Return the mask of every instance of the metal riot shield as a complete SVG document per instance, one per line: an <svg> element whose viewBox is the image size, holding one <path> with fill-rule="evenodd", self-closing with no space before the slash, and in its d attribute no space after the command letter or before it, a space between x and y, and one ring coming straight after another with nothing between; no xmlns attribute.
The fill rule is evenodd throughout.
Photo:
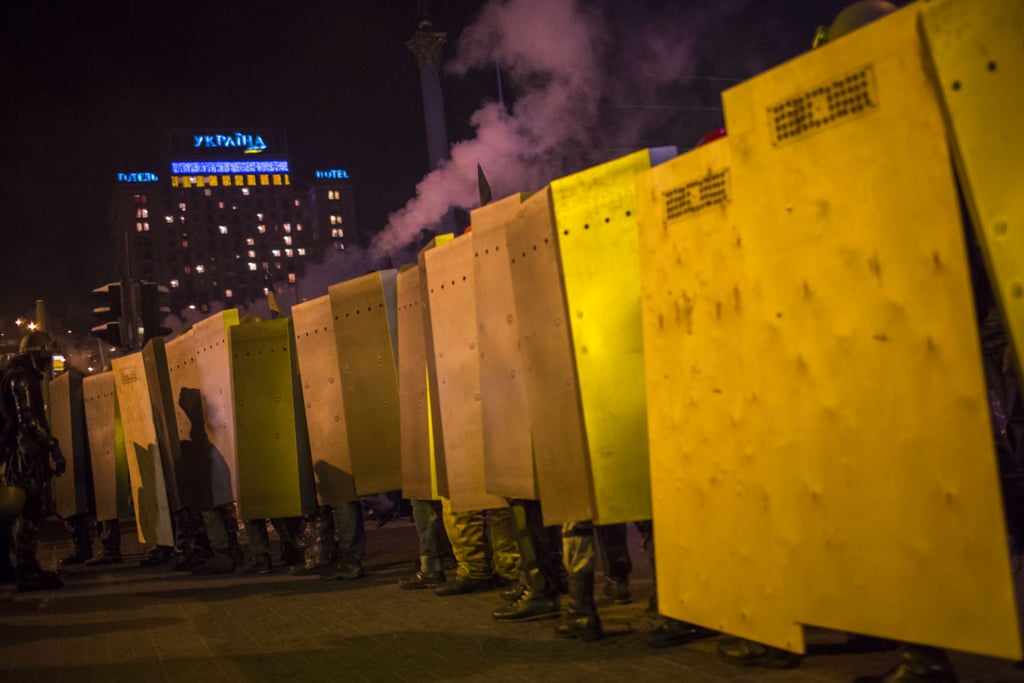
<svg viewBox="0 0 1024 683"><path fill-rule="evenodd" d="M235 325L229 328L231 372L235 410L238 462L239 514L242 519L256 519L301 516L315 510L315 491L309 449L290 318Z"/></svg>
<svg viewBox="0 0 1024 683"><path fill-rule="evenodd" d="M223 386L228 380L224 314L219 313L202 322L213 321L213 325L196 325L165 344L171 396L175 406L175 423L177 427L181 456L181 475L186 483L192 505L187 506L196 511L207 510L233 501L232 473L235 457L233 451L225 454L218 445L217 440L233 449L233 431L229 440L215 438L224 434L209 423L210 417L223 414L225 404L230 405L230 384ZM222 361L222 366L216 369L210 367L210 363L201 363L204 354L214 355ZM219 339L211 339L209 332L219 333Z"/></svg>
<svg viewBox="0 0 1024 683"><path fill-rule="evenodd" d="M398 321L398 367L402 486L403 496L412 499L437 499L439 495L434 460L434 441L431 428L429 390L424 329L426 300L421 291L422 268L417 265L400 269L396 278Z"/></svg>
<svg viewBox="0 0 1024 683"><path fill-rule="evenodd" d="M198 372L199 387L203 402L205 429L212 449L211 456L213 474L212 481L212 493L214 505L225 504L237 500L237 452L235 426L234 404L230 367L228 332L231 327L238 324L239 318L237 309L229 309L208 317L194 324L191 331L196 347L195 365Z"/></svg>
<svg viewBox="0 0 1024 683"><path fill-rule="evenodd" d="M1021 165L1024 154L1024 137L1017 119L1024 105L1024 45L1019 38L1024 32L1024 6L1018 0L989 0L983 3L943 0L924 3L920 8L924 36L946 114L960 179L977 235L982 246L992 288L1000 304L1018 360L1024 358L1024 228L1024 195L1020 187Z"/></svg>
<svg viewBox="0 0 1024 683"><path fill-rule="evenodd" d="M167 546L174 546L163 461L161 456L142 352L137 352L112 361L118 407L122 426L138 535L141 542Z"/></svg>
<svg viewBox="0 0 1024 683"><path fill-rule="evenodd" d="M331 306L329 296L325 295L292 307L296 351L298 362L318 501L322 505L330 505L357 500L352 462L349 450L344 401Z"/></svg>
<svg viewBox="0 0 1024 683"><path fill-rule="evenodd" d="M211 508L208 483L204 486L198 486L182 457L181 442L179 438L175 406L169 374L166 344L163 337L154 337L143 347L142 354L153 413L157 440L164 467L165 480L168 488L168 500L172 512L183 509L199 511Z"/></svg>
<svg viewBox="0 0 1024 683"><path fill-rule="evenodd" d="M424 253L425 273L428 293L439 401L439 413L443 431L448 497L454 512L502 507L508 505L505 499L487 492L484 477L483 430L475 297L473 278L473 238L470 233Z"/></svg>
<svg viewBox="0 0 1024 683"><path fill-rule="evenodd" d="M514 195L471 212L474 253L474 279L479 353L486 491L497 495L520 499L538 498L534 470L529 412L522 372L522 360L519 347L519 328L516 316L505 224L515 215L525 195Z"/></svg>
<svg viewBox="0 0 1024 683"><path fill-rule="evenodd" d="M1012 658L1022 655L995 459L959 210L943 118L918 32L918 6L912 5L725 92L724 99L736 203L731 210L738 226L748 288L740 291L744 320L738 365L758 369L724 388L742 397L735 419L752 424L750 458L768 458L781 472L763 488L764 514L771 514L794 622Z"/></svg>
<svg viewBox="0 0 1024 683"><path fill-rule="evenodd" d="M431 485L438 497L447 497L449 493L442 421L440 417L440 408L439 391L436 369L432 319L427 286L425 256L428 251L453 240L455 236L450 233L445 233L434 238L418 252L417 261L420 274L420 298L423 317L423 335L426 359L426 372L428 388L427 401L429 440L431 448Z"/></svg>
<svg viewBox="0 0 1024 683"><path fill-rule="evenodd" d="M751 410L746 404L756 401L759 360L744 331L760 303L749 278L741 230L734 218L729 141L725 138L672 160L637 176L637 202L652 499L659 613L760 642L799 651L804 647L803 630L794 617L779 546L781 535L769 506L779 479L793 474L761 448L762 434L772 426L763 411Z"/></svg>
<svg viewBox="0 0 1024 683"><path fill-rule="evenodd" d="M49 382L48 420L52 436L57 439L66 461L66 472L54 480L54 493L57 515L65 519L74 515L91 512L93 496L90 465L87 446L82 386L83 375L80 371L71 368Z"/></svg>
<svg viewBox="0 0 1024 683"><path fill-rule="evenodd" d="M357 494L363 495L399 489L401 485L401 442L396 358L397 332L394 328L396 307L395 270L377 272L332 285L328 289L333 318L333 329L341 375L349 449Z"/></svg>
<svg viewBox="0 0 1024 683"><path fill-rule="evenodd" d="M95 502L95 518L99 521L118 519L129 514L128 505L130 487L125 457L124 442L118 419L113 372L105 372L84 377L82 381L83 399Z"/></svg>
<svg viewBox="0 0 1024 683"><path fill-rule="evenodd" d="M594 518L595 511L576 373L561 281L561 273L549 192L546 188L522 202L517 213L506 226L510 268L520 340L524 382L532 431L534 458L544 524L551 525Z"/></svg>

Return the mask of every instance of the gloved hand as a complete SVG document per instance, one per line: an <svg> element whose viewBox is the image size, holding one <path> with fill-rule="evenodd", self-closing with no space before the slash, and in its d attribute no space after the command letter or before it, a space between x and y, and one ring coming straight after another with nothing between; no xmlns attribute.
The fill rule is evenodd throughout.
<svg viewBox="0 0 1024 683"><path fill-rule="evenodd" d="M51 457L53 461L53 471L55 476L60 477L66 472L66 462L58 442L54 439L51 445Z"/></svg>

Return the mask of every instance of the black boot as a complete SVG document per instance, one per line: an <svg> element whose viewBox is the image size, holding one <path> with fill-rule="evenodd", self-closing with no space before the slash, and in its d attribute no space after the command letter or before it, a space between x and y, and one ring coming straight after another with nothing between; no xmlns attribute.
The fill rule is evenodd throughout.
<svg viewBox="0 0 1024 683"><path fill-rule="evenodd" d="M594 587L594 575L593 571L569 574L568 581L569 609L565 617L556 627L555 632L559 637L572 638L587 641L597 640L603 638L603 632L594 601L593 593Z"/></svg>
<svg viewBox="0 0 1024 683"><path fill-rule="evenodd" d="M493 618L499 621L524 621L552 619L560 616L559 598L557 591L552 594L548 593L537 593L528 587L524 589L517 600L504 607L494 610Z"/></svg>
<svg viewBox="0 0 1024 683"><path fill-rule="evenodd" d="M793 668L799 664L801 660L800 655L775 647L766 645L745 639L733 637L725 639L719 642L717 648L719 655L723 660L735 665L783 669Z"/></svg>
<svg viewBox="0 0 1024 683"><path fill-rule="evenodd" d="M856 683L957 683L958 678L944 650L938 648L913 645L906 645L903 649L902 661L896 668L884 676L864 677L856 679Z"/></svg>
<svg viewBox="0 0 1024 683"><path fill-rule="evenodd" d="M58 573L42 570L35 559L19 558L16 569L17 592L23 592L54 589L63 587L63 582Z"/></svg>

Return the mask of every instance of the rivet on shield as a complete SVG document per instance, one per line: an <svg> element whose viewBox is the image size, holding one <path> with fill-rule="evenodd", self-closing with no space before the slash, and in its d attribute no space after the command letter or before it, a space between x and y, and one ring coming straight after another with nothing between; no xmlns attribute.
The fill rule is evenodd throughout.
<svg viewBox="0 0 1024 683"><path fill-rule="evenodd" d="M993 230L996 235L1001 237L1006 235L1008 231L1008 225L1005 219L997 219L993 226Z"/></svg>

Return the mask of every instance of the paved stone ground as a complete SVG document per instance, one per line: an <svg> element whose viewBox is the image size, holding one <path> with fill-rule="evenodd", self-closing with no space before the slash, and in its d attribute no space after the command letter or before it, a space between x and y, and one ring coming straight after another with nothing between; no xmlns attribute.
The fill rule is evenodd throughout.
<svg viewBox="0 0 1024 683"><path fill-rule="evenodd" d="M634 603L620 606L598 601L607 636L594 644L560 640L552 635L552 621L505 625L491 620L490 611L501 604L497 592L441 598L429 591L399 590L396 580L410 572L416 557L415 531L410 522L400 520L381 529L368 526L367 578L349 582L325 582L316 577L291 577L282 567L266 577L193 577L166 567L140 568L136 562L143 554L131 531L123 536L127 562L116 567L65 570L66 586L58 591L18 594L0 586L0 682L145 682L298 681L674 681L851 681L858 676L882 673L898 661L898 651L849 652L842 634L813 631L808 636L815 647L798 668L785 671L742 669L721 662L715 654L716 638L681 647L658 650L648 647L643 637L658 621L644 611L651 586L649 566L631 529ZM1002 660L956 653L952 654L962 681L1024 682L1024 670ZM43 564L51 566L71 549L65 534L52 529L39 552Z"/></svg>

